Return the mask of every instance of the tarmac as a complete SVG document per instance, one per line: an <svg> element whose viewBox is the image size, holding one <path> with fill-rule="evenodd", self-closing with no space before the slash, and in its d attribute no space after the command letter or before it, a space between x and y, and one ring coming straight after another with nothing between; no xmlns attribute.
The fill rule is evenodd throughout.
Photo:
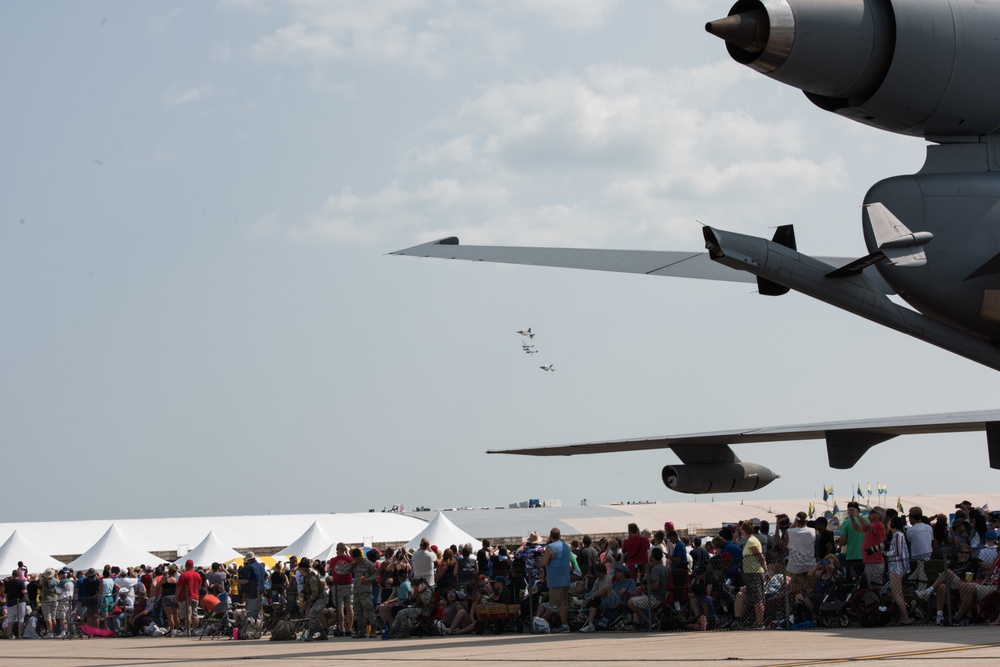
<svg viewBox="0 0 1000 667"><path fill-rule="evenodd" d="M234 641L230 639L164 638L43 640L0 640L0 664L9 667L26 667L62 665L85 667L119 667L199 665L218 667L243 664L298 666L374 663L414 666L459 663L464 665L531 664L623 666L645 664L760 667L791 667L875 661L903 665L960 665L964 667L995 666L1000 655L1000 628L984 626L946 627L921 626L862 629L787 631L735 631L632 634L506 635L474 637L442 637L393 640L343 638L324 642Z"/></svg>

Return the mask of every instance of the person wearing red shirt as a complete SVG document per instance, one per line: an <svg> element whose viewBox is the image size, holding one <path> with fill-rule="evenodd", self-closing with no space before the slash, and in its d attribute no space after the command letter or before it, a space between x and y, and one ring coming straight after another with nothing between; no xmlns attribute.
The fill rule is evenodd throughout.
<svg viewBox="0 0 1000 667"><path fill-rule="evenodd" d="M864 569L869 587L880 589L884 582L884 569L885 565L884 544L886 536L886 530L884 521L884 511L879 507L872 507L866 520L863 516L859 520L864 535L862 546Z"/></svg>
<svg viewBox="0 0 1000 667"><path fill-rule="evenodd" d="M349 634L353 625L353 577L349 570L353 562L345 544L341 542L336 545L337 555L329 560L329 566L328 571L332 577L330 589L330 598L337 612L337 626L334 632L335 637Z"/></svg>
<svg viewBox="0 0 1000 667"><path fill-rule="evenodd" d="M622 544L622 551L625 557L625 564L628 566L630 575L634 578L641 579L645 571L649 559L650 543L648 537L641 536L638 526L634 523L630 523L628 526L629 535Z"/></svg>
<svg viewBox="0 0 1000 667"><path fill-rule="evenodd" d="M185 569L177 581L176 596L179 603L179 617L185 620L185 627L189 636L193 629L197 628L199 622L197 612L199 601L199 590L202 582L201 575L194 568L194 560L188 559L185 564Z"/></svg>

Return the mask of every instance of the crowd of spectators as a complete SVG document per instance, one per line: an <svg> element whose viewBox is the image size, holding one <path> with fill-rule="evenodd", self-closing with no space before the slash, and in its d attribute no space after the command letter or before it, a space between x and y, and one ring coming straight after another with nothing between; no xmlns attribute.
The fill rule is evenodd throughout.
<svg viewBox="0 0 1000 667"><path fill-rule="evenodd" d="M269 569L249 551L241 565L198 567L189 559L182 569L172 564L71 572L69 568L30 574L23 563L3 582L2 621L4 638L61 637L80 632L101 636L187 635L243 629L247 639L283 625L306 641L324 641L331 637L382 638L515 631L563 633L608 630L705 630L722 628L807 627L833 622L871 624L925 622L939 624L996 623L1000 605L1000 560L997 549L1000 514L960 503L952 516L925 517L918 506L905 513L850 502L844 516L777 515L774 531L766 520L749 519L725 526L714 536L681 536L670 521L654 532L630 523L624 536L565 541L556 527L543 539L534 531L518 545L431 545L425 538L417 550L352 548L340 543L330 561L291 558Z"/></svg>

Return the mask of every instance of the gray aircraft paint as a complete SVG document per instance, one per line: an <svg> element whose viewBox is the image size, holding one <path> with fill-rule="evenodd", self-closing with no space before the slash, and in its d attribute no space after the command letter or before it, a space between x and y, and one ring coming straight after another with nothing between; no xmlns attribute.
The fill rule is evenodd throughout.
<svg viewBox="0 0 1000 667"><path fill-rule="evenodd" d="M707 255L675 252L460 246L456 237L392 253L397 254L736 281L758 280L762 294L781 295L788 287L1000 371L1000 175L1000 139L1000 69L994 65L1000 52L1000 3L975 0L908 1L904 0L738 0L727 17L706 24L707 31L723 39L733 59L775 80L800 89L819 108L873 127L930 141L925 164L917 174L892 177L874 184L865 196L864 205L881 204L921 241L926 262L891 262L896 248L877 241L868 216L862 215L862 231L873 263L813 258L777 241L705 228ZM709 462L699 453L676 451L683 462L697 465L698 480L683 491L730 479L736 458L724 443L707 443ZM871 446L886 438L862 435L827 439L832 465L849 468ZM764 485L747 470L742 480L734 479L735 488L749 490ZM899 306L885 296L895 292L918 312ZM991 437L991 467L1000 468L1000 456L995 456ZM734 270L716 272L707 259ZM721 474L713 480L711 465Z"/></svg>

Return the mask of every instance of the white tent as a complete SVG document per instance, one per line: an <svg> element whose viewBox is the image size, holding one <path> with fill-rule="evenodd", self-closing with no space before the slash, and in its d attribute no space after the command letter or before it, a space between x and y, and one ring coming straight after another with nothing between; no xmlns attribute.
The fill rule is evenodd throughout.
<svg viewBox="0 0 1000 667"><path fill-rule="evenodd" d="M453 544L460 548L465 544L471 544L474 552L482 548L481 542L459 528L445 516L443 512L438 512L432 521L424 529L405 545L407 549L417 549L422 539L426 537L432 545L438 545L441 552Z"/></svg>
<svg viewBox="0 0 1000 667"><path fill-rule="evenodd" d="M53 558L46 554L15 530L0 547L0 577L9 576L18 566L19 561L24 562L30 573L41 573L47 568L51 567L57 570L61 569L65 564Z"/></svg>
<svg viewBox="0 0 1000 667"><path fill-rule="evenodd" d="M328 547L318 554L312 557L310 557L316 560L328 561L337 555L336 548L336 543L331 543Z"/></svg>
<svg viewBox="0 0 1000 667"><path fill-rule="evenodd" d="M242 558L243 554L225 545L215 533L211 530L202 541L192 550L178 558L174 563L181 566L189 559L193 560L196 566L208 566L215 562L222 563L238 558Z"/></svg>
<svg viewBox="0 0 1000 667"><path fill-rule="evenodd" d="M312 558L328 549L333 540L328 537L318 523L314 521L310 527L299 537L284 549L274 554L274 559L284 559L293 556L308 558Z"/></svg>
<svg viewBox="0 0 1000 667"><path fill-rule="evenodd" d="M69 563L69 567L78 570L92 568L101 568L106 564L117 565L123 568L143 564L163 564L167 562L153 555L137 546L123 534L116 524L112 524L98 541L75 560Z"/></svg>

